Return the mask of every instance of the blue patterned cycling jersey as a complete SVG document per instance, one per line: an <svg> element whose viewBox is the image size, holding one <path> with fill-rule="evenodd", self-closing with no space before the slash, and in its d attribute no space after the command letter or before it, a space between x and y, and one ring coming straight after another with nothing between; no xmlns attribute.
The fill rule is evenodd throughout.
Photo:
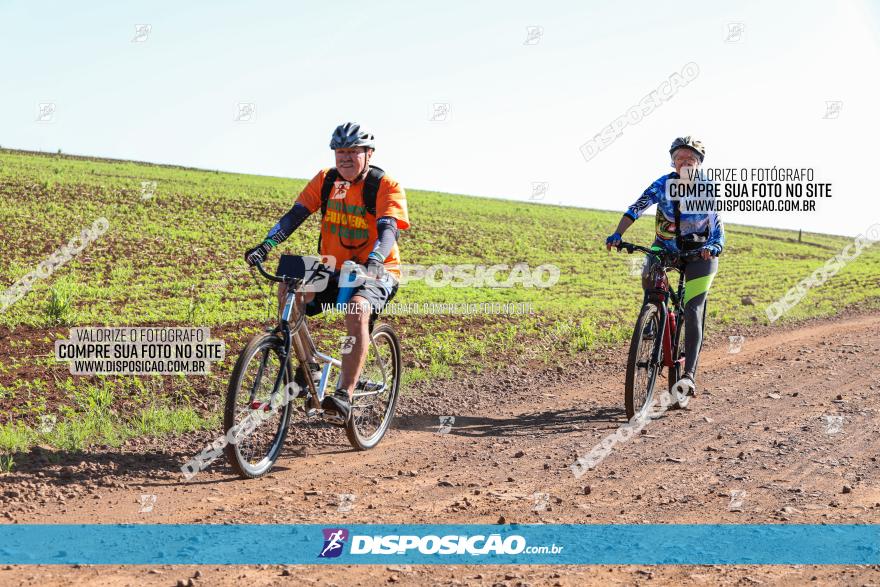
<svg viewBox="0 0 880 587"><path fill-rule="evenodd" d="M674 172L663 176L652 183L635 202L626 210L625 215L635 221L641 216L643 212L653 204L657 204L656 223L656 234L657 240L666 250L673 251L677 250L675 235L675 215L673 201L667 194L667 182L672 179L679 179L678 173ZM704 245L716 245L722 250L724 246L724 230L723 225L717 213L713 211L697 213L690 213L682 210L680 217L681 223L681 236L698 235L706 238Z"/></svg>

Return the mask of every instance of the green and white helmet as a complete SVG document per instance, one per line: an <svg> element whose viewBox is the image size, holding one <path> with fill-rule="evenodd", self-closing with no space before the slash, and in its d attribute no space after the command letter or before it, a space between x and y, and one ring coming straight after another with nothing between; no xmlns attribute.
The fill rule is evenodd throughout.
<svg viewBox="0 0 880 587"><path fill-rule="evenodd" d="M362 129L359 124L352 122L346 122L336 128L332 136L330 144L330 148L334 150L342 148L365 147L375 150L375 139L374 135Z"/></svg>

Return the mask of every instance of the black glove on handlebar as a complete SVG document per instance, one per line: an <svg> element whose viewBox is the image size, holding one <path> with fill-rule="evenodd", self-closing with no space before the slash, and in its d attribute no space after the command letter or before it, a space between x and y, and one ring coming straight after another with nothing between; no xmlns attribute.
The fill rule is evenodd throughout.
<svg viewBox="0 0 880 587"><path fill-rule="evenodd" d="M264 261L272 247L266 240L263 243L245 252L245 260L249 265L253 266Z"/></svg>

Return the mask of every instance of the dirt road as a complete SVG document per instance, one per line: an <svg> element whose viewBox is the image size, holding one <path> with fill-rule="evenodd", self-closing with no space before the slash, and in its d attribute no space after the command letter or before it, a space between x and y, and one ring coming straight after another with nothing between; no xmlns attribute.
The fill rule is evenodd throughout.
<svg viewBox="0 0 880 587"><path fill-rule="evenodd" d="M213 438L205 434L172 442L138 441L123 448L73 456L38 450L12 474L0 477L0 522L9 523L417 523L880 523L880 417L880 314L866 314L853 318L823 321L745 339L739 352L731 353L726 338L716 336L703 352L699 394L686 411L670 411L616 449L594 469L576 479L569 466L625 421L622 406L623 355L619 352L596 356L587 367L575 365L538 370L516 367L441 386L418 397L404 397L396 426L377 449L363 454L351 451L341 431L323 429L310 447L289 446L274 472L262 480L240 481L220 462L188 483L180 478L179 467ZM355 584L521 585L692 584L880 584L880 567L773 566L769 567L637 567L623 566L555 567L424 566L322 567L272 565L259 567L14 567L0 570L0 585L174 585L199 573L194 585ZM440 416L455 416L449 431L440 428ZM140 495L155 495L151 512Z"/></svg>

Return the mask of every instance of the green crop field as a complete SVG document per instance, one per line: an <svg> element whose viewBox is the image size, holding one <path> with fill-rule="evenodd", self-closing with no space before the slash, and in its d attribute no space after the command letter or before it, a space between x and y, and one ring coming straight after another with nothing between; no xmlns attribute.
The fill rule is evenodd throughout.
<svg viewBox="0 0 880 587"><path fill-rule="evenodd" d="M173 433L218 425L222 395L235 354L249 337L266 325L274 300L265 281L258 282L243 262L243 250L257 243L293 202L306 180L223 173L166 166L0 150L0 286L5 290L101 216L109 221L108 231L0 315L0 452L11 454L38 443L74 450L93 444L117 444L132 436ZM621 217L619 213L410 190L408 198L412 229L401 234L402 261L428 266L440 264L552 264L560 268L559 282L550 288L429 287L423 280L403 285L395 303L530 302L531 314L479 315L401 315L390 317L403 338L406 391L422 389L431 378L448 378L516 361L551 361L553 353L578 354L603 346L626 343L641 299L639 278L631 274L627 255L607 253L602 243ZM767 321L764 308L843 249L851 239L807 233L801 243L791 231L727 225L727 246L710 295L708 330ZM226 342L227 358L214 366L211 376L72 377L67 364L54 362L53 340L66 337L70 326L205 325ZM851 305L876 307L880 301L880 247L869 247L823 286L812 289L798 306L781 320L832 315ZM318 219L313 217L279 249L283 252L309 254L316 250ZM330 315L315 320L319 340L332 347L341 333L340 316ZM649 245L653 232L653 218L637 222L626 239ZM157 182L154 194L143 193L142 182ZM741 297L750 295L755 305L743 305Z"/></svg>

